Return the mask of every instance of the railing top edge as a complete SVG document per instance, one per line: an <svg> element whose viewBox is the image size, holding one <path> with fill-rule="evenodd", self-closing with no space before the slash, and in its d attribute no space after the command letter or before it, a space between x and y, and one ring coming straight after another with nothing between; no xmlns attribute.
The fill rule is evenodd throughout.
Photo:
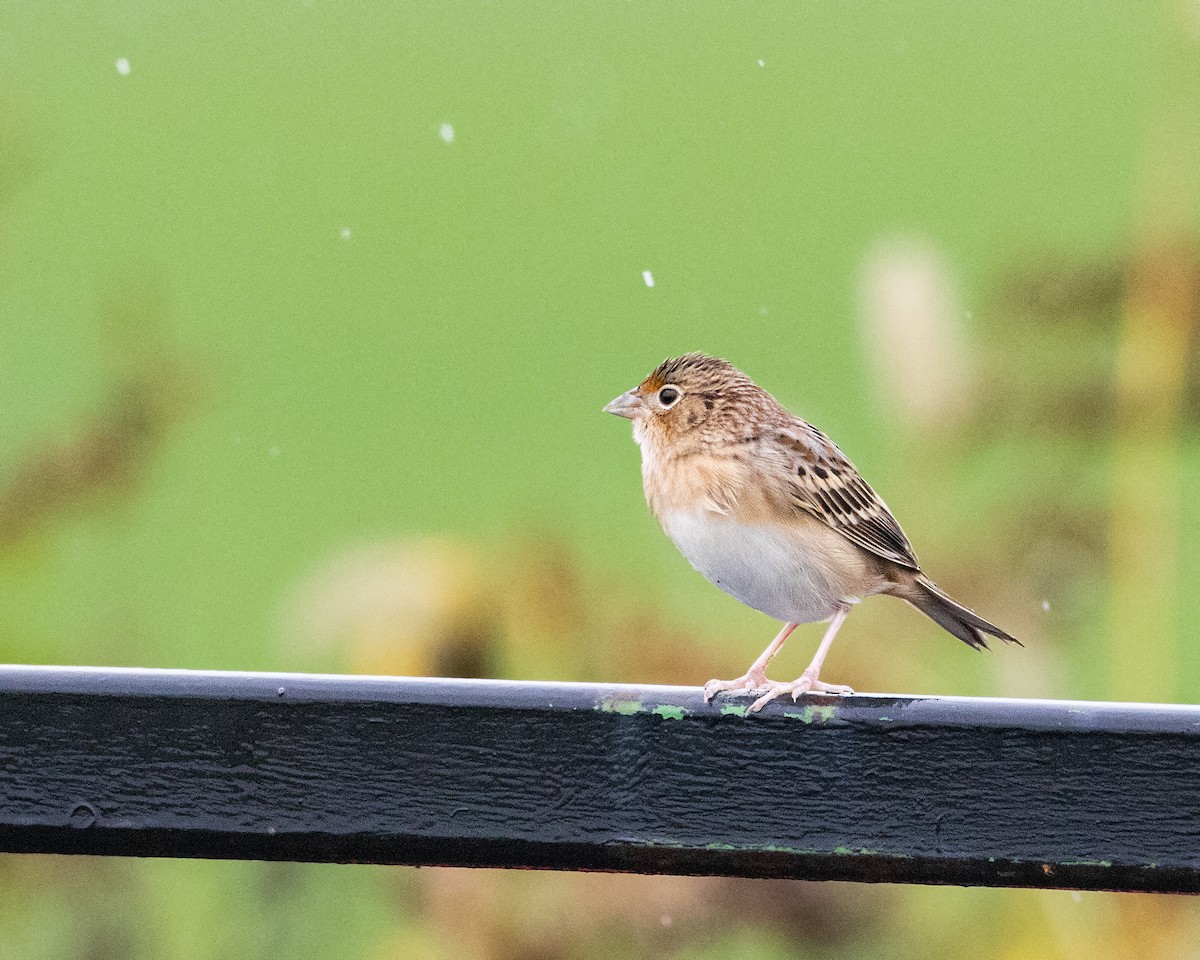
<svg viewBox="0 0 1200 960"><path fill-rule="evenodd" d="M744 715L749 698L723 696L706 705L698 687L630 684L500 680L109 667L29 665L0 665L0 692L141 697L271 700L286 702L381 702L419 705L557 711L591 710L613 714L651 714L670 721L693 717L719 717L752 721L773 717L800 719L811 724L868 723L885 727L938 726L1012 727L1026 729L1200 734L1200 705L861 693L849 697L811 696L769 705L759 717Z"/></svg>

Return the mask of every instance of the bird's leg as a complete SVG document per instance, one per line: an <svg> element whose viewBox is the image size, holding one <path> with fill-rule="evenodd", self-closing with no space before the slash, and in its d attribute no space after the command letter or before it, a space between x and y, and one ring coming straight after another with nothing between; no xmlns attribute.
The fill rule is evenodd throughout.
<svg viewBox="0 0 1200 960"><path fill-rule="evenodd" d="M719 692L733 690L744 691L752 691L769 685L765 675L766 667L777 653L789 635L799 625L795 623L786 623L779 633L743 676L732 680L712 679L704 685L704 699L706 703Z"/></svg>
<svg viewBox="0 0 1200 960"><path fill-rule="evenodd" d="M844 605L833 617L811 663L800 677L789 683L780 683L772 685L770 690L754 702L749 708L749 712L758 712L766 703L789 693L794 701L803 693L812 691L841 694L849 694L854 692L849 686L824 683L818 679L822 665L835 636L848 615L850 608Z"/></svg>

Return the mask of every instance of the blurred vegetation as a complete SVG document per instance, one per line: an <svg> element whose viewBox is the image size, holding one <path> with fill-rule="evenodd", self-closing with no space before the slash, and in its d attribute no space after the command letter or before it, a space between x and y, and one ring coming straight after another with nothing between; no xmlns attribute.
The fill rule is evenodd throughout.
<svg viewBox="0 0 1200 960"><path fill-rule="evenodd" d="M889 501L938 581L1027 642L1025 648L976 656L900 605L881 599L857 608L827 667L862 690L1193 701L1200 697L1200 653L1188 627L1200 618L1200 554L1186 532L1200 529L1200 231L1200 13L1182 0L964 9L943 0L905 0L899 7L762 5L344 4L297 0L233 7L106 1L0 6L0 660L22 662L445 674L696 684L743 669L775 629L695 576L648 517L628 429L598 411L665 355L697 348L728 356L841 444ZM409 957L556 958L1186 957L1200 940L1200 909L1182 898L449 870L14 857L0 858L0 955L26 958ZM780 659L780 676L803 667L816 638L801 630Z"/></svg>

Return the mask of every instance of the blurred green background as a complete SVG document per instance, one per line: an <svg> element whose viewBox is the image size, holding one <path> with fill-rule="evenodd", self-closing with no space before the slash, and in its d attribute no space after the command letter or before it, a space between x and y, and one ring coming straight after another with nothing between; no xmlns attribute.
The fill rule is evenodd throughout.
<svg viewBox="0 0 1200 960"><path fill-rule="evenodd" d="M826 678L865 689L954 694L1197 700L1200 555L1186 531L1200 530L1197 353L1200 8L1193 2L962 6L939 0L868 3L331 3L326 0L188 5L155 0L55 4L8 0L0 8L0 654L6 662L458 674L693 684L742 672L776 626L707 585L673 549L645 509L629 426L599 412L666 355L697 349L726 356L835 439L888 500L936 580L1027 643L978 656L902 605L880 599L857 608L829 658ZM1044 957L1191 956L1200 928L1193 900L1133 896L353 867L0 857L0 955L25 958L408 957ZM802 629L779 660L780 677L800 672L817 638Z"/></svg>

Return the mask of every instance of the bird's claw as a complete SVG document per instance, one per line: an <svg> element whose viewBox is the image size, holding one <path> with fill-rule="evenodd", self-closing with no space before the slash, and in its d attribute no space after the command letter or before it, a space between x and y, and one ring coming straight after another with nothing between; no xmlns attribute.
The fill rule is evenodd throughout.
<svg viewBox="0 0 1200 960"><path fill-rule="evenodd" d="M726 692L751 693L770 684L763 674L747 673L741 677L731 680L712 679L705 684L703 690L705 703L709 702L717 693Z"/></svg>
<svg viewBox="0 0 1200 960"><path fill-rule="evenodd" d="M754 713L759 711L768 703L783 696L790 694L794 703L805 693L814 692L842 695L848 695L854 692L852 688L846 685L826 683L806 673L794 681L773 683L768 691L757 699L749 708L747 712Z"/></svg>

